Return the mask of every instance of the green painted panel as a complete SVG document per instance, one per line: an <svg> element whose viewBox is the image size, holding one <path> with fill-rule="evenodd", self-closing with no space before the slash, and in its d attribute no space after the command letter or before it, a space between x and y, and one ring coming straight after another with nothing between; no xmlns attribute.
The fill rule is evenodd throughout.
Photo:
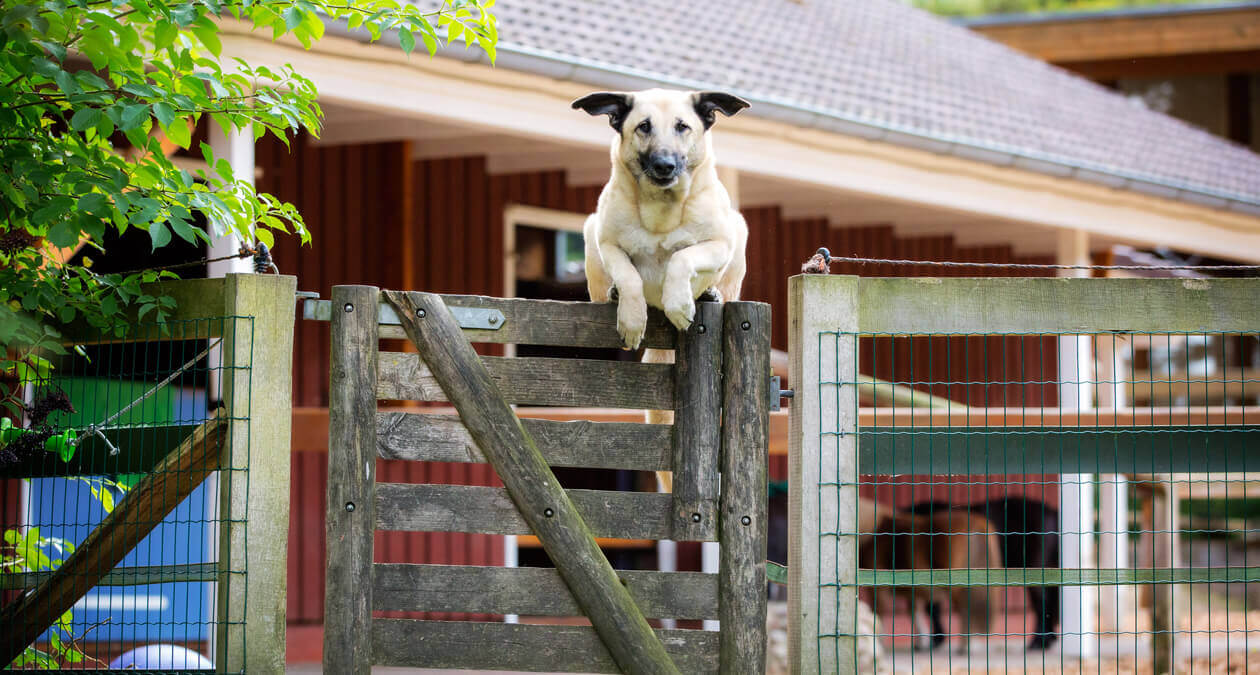
<svg viewBox="0 0 1260 675"><path fill-rule="evenodd" d="M1202 568L1101 569L1070 569L1048 568L1008 569L1002 568L984 569L888 570L858 569L857 586L950 586L954 585L971 586L1102 585L1129 584L1206 583L1246 583L1260 581L1260 567L1206 567Z"/></svg>
<svg viewBox="0 0 1260 675"><path fill-rule="evenodd" d="M872 427L859 430L859 469L861 474L892 475L972 475L1094 473L1187 473L1260 471L1260 425L1238 425L1230 426L1179 426L1060 428L1036 427L936 427L930 428ZM835 436L824 434L823 443Z"/></svg>

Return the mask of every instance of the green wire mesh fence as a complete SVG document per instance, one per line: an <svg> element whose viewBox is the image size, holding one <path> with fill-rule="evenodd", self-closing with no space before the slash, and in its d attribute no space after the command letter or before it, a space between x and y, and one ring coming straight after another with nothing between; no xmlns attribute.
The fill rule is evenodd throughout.
<svg viewBox="0 0 1260 675"><path fill-rule="evenodd" d="M1245 334L875 335L821 333L819 351L853 350L859 367L907 393L884 400L871 380L836 371L818 373L819 390L857 389L858 419L857 531L846 531L838 522L819 531L819 547L849 536L858 539L857 596L867 607L854 607L857 638L879 641L876 670L923 672L1243 672L1260 664L1251 651L1260 647L1260 616L1254 613L1260 570L1251 559L1259 465L1247 455L1260 439L1260 340ZM843 430L823 427L820 442L838 443ZM879 623L856 621L868 607ZM835 624L819 640L841 634ZM839 569L819 572L838 580Z"/></svg>
<svg viewBox="0 0 1260 675"><path fill-rule="evenodd" d="M228 431L249 424L249 399L238 400L229 415L220 404L234 388L249 387L254 324L251 317L223 317L130 326L125 335L80 336L81 346L54 361L46 379L1 384L10 404L0 420L0 524L4 539L0 547L0 663L15 669L52 669L180 672L210 669L217 639L244 615L245 595L220 592L232 577L244 577L247 569L220 555L222 533L249 516L220 508L230 500L236 474L248 474L248 459L230 455L249 451L248 444L227 443ZM234 358L223 358L224 349L236 350Z"/></svg>

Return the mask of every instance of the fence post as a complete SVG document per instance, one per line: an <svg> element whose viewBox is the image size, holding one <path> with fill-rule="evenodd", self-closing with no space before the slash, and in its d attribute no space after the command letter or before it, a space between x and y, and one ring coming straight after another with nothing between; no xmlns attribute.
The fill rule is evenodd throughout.
<svg viewBox="0 0 1260 675"><path fill-rule="evenodd" d="M719 563L720 673L764 673L766 658L766 588L767 466L768 458L771 307L763 303L737 302L725 304L723 335L724 349L722 359L723 383L720 524L721 553Z"/></svg>
<svg viewBox="0 0 1260 675"><path fill-rule="evenodd" d="M857 476L857 387L837 383L857 381L858 278L802 274L789 279L789 379L796 393L791 406L789 433L789 658L792 673L854 673L856 662Z"/></svg>
<svg viewBox="0 0 1260 675"><path fill-rule="evenodd" d="M332 295L330 384L326 586L323 672L351 675L368 675L371 668L371 634L373 535L375 530L375 507L376 435L379 289L366 286L335 286Z"/></svg>
<svg viewBox="0 0 1260 675"><path fill-rule="evenodd" d="M217 605L216 666L219 672L283 672L285 666L287 554L290 498L290 451L292 410L291 377L296 277L275 275L228 274L224 283L224 333L222 347L223 400L229 420L229 435L220 466L219 580Z"/></svg>

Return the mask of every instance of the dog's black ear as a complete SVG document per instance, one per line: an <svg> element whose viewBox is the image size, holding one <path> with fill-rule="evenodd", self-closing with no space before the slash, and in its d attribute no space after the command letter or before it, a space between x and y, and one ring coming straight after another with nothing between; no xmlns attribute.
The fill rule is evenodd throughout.
<svg viewBox="0 0 1260 675"><path fill-rule="evenodd" d="M746 100L736 96L722 92L706 91L693 94L695 110L703 122L706 130L712 127L715 121L715 111L720 111L727 116L732 116L750 105Z"/></svg>
<svg viewBox="0 0 1260 675"><path fill-rule="evenodd" d="M614 92L596 92L575 100L572 104L573 109L581 109L592 115L609 115L610 124L619 134L626 116L633 106L633 99L630 94Z"/></svg>

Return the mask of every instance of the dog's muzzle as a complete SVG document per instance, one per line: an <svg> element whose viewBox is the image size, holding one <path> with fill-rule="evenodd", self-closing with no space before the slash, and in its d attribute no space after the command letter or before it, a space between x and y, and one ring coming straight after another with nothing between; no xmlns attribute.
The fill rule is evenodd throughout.
<svg viewBox="0 0 1260 675"><path fill-rule="evenodd" d="M682 158L672 154L662 153L642 156L639 160L645 175L655 184L664 187L674 182L680 173L683 166Z"/></svg>

